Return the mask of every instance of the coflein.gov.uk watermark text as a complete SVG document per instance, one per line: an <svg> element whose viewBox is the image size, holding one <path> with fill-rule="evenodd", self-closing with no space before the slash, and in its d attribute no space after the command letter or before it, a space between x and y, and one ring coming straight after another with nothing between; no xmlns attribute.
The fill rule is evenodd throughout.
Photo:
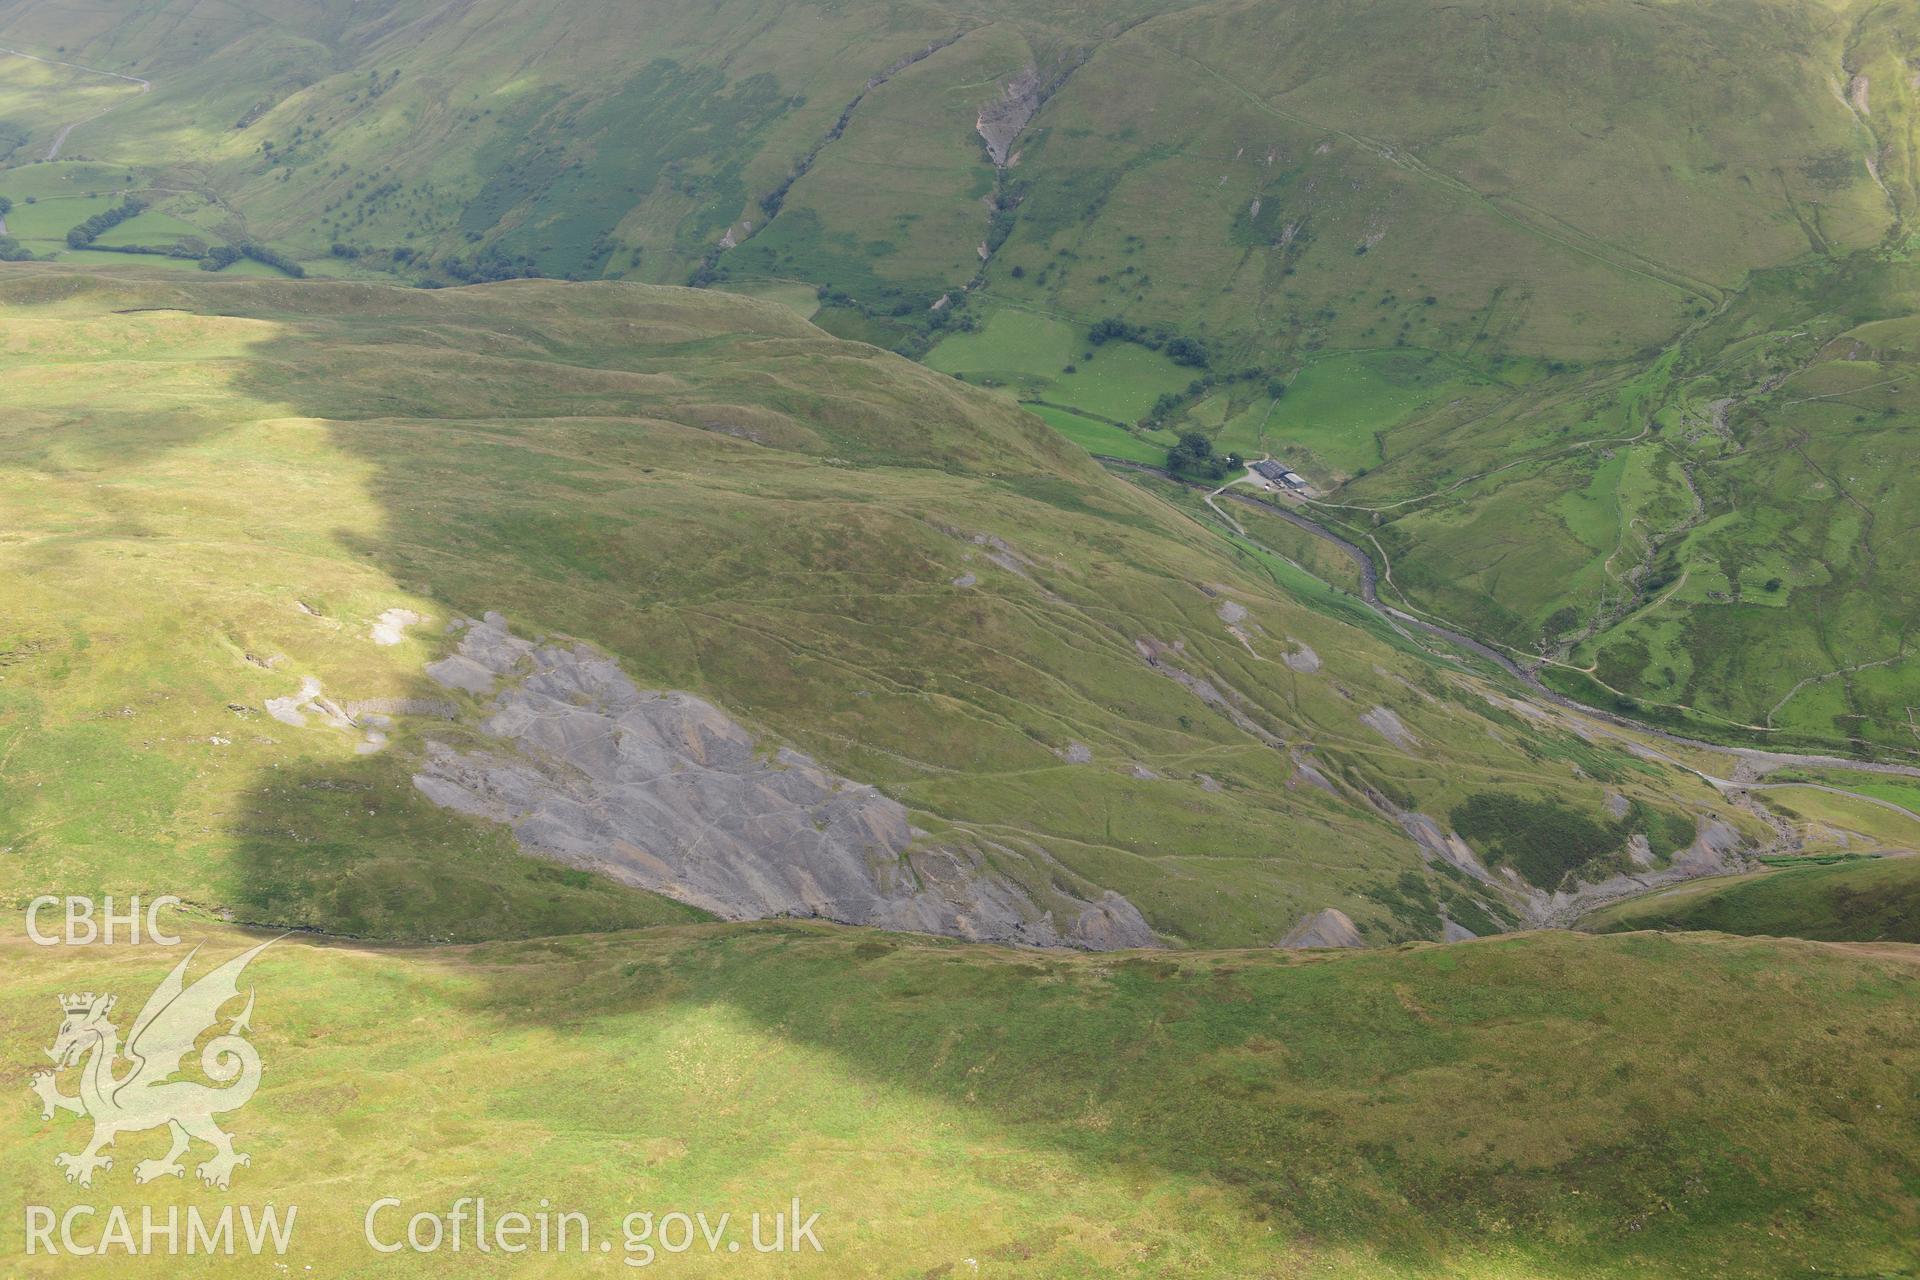
<svg viewBox="0 0 1920 1280"><path fill-rule="evenodd" d="M711 1218L705 1212L630 1212L621 1219L617 1234L597 1230L587 1214L577 1211L555 1211L544 1198L535 1211L494 1212L484 1197L463 1197L442 1211L407 1212L403 1200L387 1196L369 1205L362 1222L367 1245L381 1254L460 1252L514 1254L620 1253L627 1266L646 1267L665 1255L685 1254L700 1249L712 1254L825 1252L817 1232L820 1213L805 1213L797 1196L787 1208L766 1215L755 1210L743 1219L728 1211Z"/></svg>
<svg viewBox="0 0 1920 1280"><path fill-rule="evenodd" d="M362 1218L365 1245L377 1254L474 1253L488 1255L619 1253L626 1266L640 1268L671 1256L702 1250L714 1254L825 1252L818 1233L819 1213L805 1213L799 1198L773 1213L631 1212L620 1219L617 1231L598 1230L586 1212L553 1209L545 1198L535 1210L494 1212L484 1197L463 1197L442 1211L408 1212L400 1197L383 1197L369 1205ZM28 1256L136 1257L287 1254L292 1243L299 1207L227 1205L216 1211L195 1206L95 1206L82 1204L59 1210L42 1204L25 1207L25 1248Z"/></svg>

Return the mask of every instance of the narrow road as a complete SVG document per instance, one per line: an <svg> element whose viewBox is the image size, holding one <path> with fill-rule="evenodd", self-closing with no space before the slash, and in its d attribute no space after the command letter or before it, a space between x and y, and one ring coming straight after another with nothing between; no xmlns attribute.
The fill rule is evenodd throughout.
<svg viewBox="0 0 1920 1280"><path fill-rule="evenodd" d="M139 93L143 94L151 90L151 81L142 78L75 63L34 55L15 48L0 46L0 54L7 54L49 65L58 66L124 81L138 86ZM48 161L55 160L70 134L77 128L100 118L122 104L116 102L88 116L64 126L54 138L44 158ZM4 233L4 226L0 223L0 233Z"/></svg>
<svg viewBox="0 0 1920 1280"><path fill-rule="evenodd" d="M1377 570L1365 550L1320 523L1278 504L1250 494L1225 493L1235 500L1255 506L1337 547L1357 564L1361 579L1361 600L1388 622L1413 628L1480 656L1526 684L1541 700L1611 725L1679 745L1730 755L1770 769L1784 766L1830 768L1920 778L1920 767L1824 755L1774 751L1721 744L1679 735L1573 699L1544 685L1534 670L1522 666L1497 649L1466 634L1405 613L1379 600ZM1105 465L1153 475L1212 495L1212 487L1182 479L1158 466L1096 454L1095 459ZM1742 790L1752 785L1713 777L1681 762L1662 757L1719 787ZM1840 788L1819 788L1909 813L1899 806ZM1783 783L1766 785L1815 785Z"/></svg>

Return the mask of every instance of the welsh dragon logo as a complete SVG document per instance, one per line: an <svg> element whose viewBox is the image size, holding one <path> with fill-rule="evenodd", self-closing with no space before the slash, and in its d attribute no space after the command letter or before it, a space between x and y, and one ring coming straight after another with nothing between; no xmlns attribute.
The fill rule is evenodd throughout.
<svg viewBox="0 0 1920 1280"><path fill-rule="evenodd" d="M270 941L244 952L187 986L184 975L198 948L179 963L149 997L134 1022L123 1051L111 1015L116 997L89 993L60 997L64 1018L49 1054L59 1071L81 1064L77 1097L61 1094L53 1070L36 1073L30 1084L43 1103L42 1119L51 1119L60 1109L93 1119L93 1137L82 1152L55 1156L68 1181L90 1188L95 1171L113 1168L113 1157L101 1154L120 1134L167 1126L172 1144L164 1158L140 1160L133 1171L136 1183L185 1174L180 1160L194 1138L212 1146L213 1154L195 1170L210 1187L228 1189L234 1167L251 1163L248 1155L235 1151L232 1139L212 1118L245 1106L257 1089L263 1068L256 1050L244 1036L255 1004L251 987L242 1013L200 1050L200 1069L222 1088L174 1077L202 1034L217 1025L221 1008L240 995L238 980L245 967Z"/></svg>

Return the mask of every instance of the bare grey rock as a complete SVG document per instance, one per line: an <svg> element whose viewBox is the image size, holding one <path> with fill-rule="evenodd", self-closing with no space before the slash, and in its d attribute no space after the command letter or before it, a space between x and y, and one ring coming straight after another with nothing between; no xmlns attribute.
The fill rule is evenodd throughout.
<svg viewBox="0 0 1920 1280"><path fill-rule="evenodd" d="M477 670L499 687L479 731L494 742L478 750L432 741L413 783L437 804L509 826L527 852L603 873L732 919L797 916L1003 942L1101 947L1158 945L1150 927L1126 899L1088 885L1085 898L1062 888L1059 874L1038 877L1032 888L990 864L985 850L920 840L903 806L872 787L835 775L798 751L764 743L718 708L689 693L640 690L611 660L583 644L539 644L514 637L496 614L466 627L457 656L428 667L434 678L464 689ZM1006 864L1020 856L1001 849Z"/></svg>
<svg viewBox="0 0 1920 1280"><path fill-rule="evenodd" d="M388 739L380 727L363 727L352 711L324 693L321 680L312 676L305 676L297 694L266 700L265 707L269 714L278 721L296 728L308 727L309 718L317 719L324 728L347 731L362 730L363 738L355 749L358 754L371 754L383 749Z"/></svg>
<svg viewBox="0 0 1920 1280"><path fill-rule="evenodd" d="M1349 917L1336 908L1326 908L1302 918L1280 941L1279 947L1291 949L1342 948L1361 948L1366 945L1357 928Z"/></svg>
<svg viewBox="0 0 1920 1280"><path fill-rule="evenodd" d="M533 643L512 635L504 618L496 612L487 612L480 621L466 620L456 624L464 633L458 653L426 666L428 676L444 686L482 695L492 692L496 678L514 671L533 651Z"/></svg>
<svg viewBox="0 0 1920 1280"><path fill-rule="evenodd" d="M350 729L353 725L352 719L338 703L324 694L322 682L314 676L302 677L300 691L296 694L266 700L265 707L274 719L294 727L306 727L309 716L319 719L328 726L341 729Z"/></svg>
<svg viewBox="0 0 1920 1280"><path fill-rule="evenodd" d="M1084 764L1092 761L1092 749L1085 744L1076 741L1068 743L1066 747L1057 752L1068 764Z"/></svg>
<svg viewBox="0 0 1920 1280"><path fill-rule="evenodd" d="M450 700L434 698L372 698L352 701L345 704L346 713L355 720L364 723L373 717L390 716L421 717L448 720L457 719L458 709Z"/></svg>
<svg viewBox="0 0 1920 1280"><path fill-rule="evenodd" d="M1384 706L1376 706L1361 716L1362 721L1394 745L1409 749L1418 745L1418 740L1404 724L1393 710Z"/></svg>
<svg viewBox="0 0 1920 1280"><path fill-rule="evenodd" d="M1041 105L1043 80L1036 67L1028 67L1002 86L998 99L979 110L975 127L996 167L1006 167L1013 144Z"/></svg>
<svg viewBox="0 0 1920 1280"><path fill-rule="evenodd" d="M994 534L978 533L971 538L974 545L984 548L985 557L998 566L1021 577L1031 577L1028 568L1032 562L1003 539Z"/></svg>
<svg viewBox="0 0 1920 1280"><path fill-rule="evenodd" d="M1322 664L1320 658L1314 650L1302 642L1288 637L1289 642L1295 646L1294 650L1284 655L1282 660L1289 668L1298 673L1311 674L1318 672Z"/></svg>
<svg viewBox="0 0 1920 1280"><path fill-rule="evenodd" d="M376 645L393 646L401 643L408 627L422 624L428 620L422 615L406 608L389 608L382 613L371 628L370 637Z"/></svg>
<svg viewBox="0 0 1920 1280"><path fill-rule="evenodd" d="M1112 950L1158 946L1158 941L1135 907L1124 897L1109 890L1102 892L1098 901L1088 905L1074 920L1069 936L1074 944L1092 950Z"/></svg>
<svg viewBox="0 0 1920 1280"><path fill-rule="evenodd" d="M1311 763L1299 752L1295 752L1290 755L1295 768L1294 776L1288 780L1290 786L1309 785L1324 791L1328 794L1338 796L1339 792L1327 777Z"/></svg>
<svg viewBox="0 0 1920 1280"><path fill-rule="evenodd" d="M461 655L453 655L426 665L425 670L428 676L443 686L482 695L492 692L495 674L476 662Z"/></svg>
<svg viewBox="0 0 1920 1280"><path fill-rule="evenodd" d="M1151 637L1141 637L1134 642L1136 650L1151 668L1179 684L1201 700L1226 714L1238 728L1270 746L1282 746L1285 742L1254 721L1212 681L1196 676L1168 660L1169 654L1182 652L1182 644L1167 645ZM1234 690L1228 689L1239 703L1250 703L1245 697Z"/></svg>
<svg viewBox="0 0 1920 1280"><path fill-rule="evenodd" d="M1450 920L1446 920L1443 925L1442 942L1453 943L1476 939L1479 935Z"/></svg>
<svg viewBox="0 0 1920 1280"><path fill-rule="evenodd" d="M1609 816L1617 820L1624 819L1631 810L1631 803L1626 797L1618 793L1608 793L1604 802L1605 809Z"/></svg>
<svg viewBox="0 0 1920 1280"><path fill-rule="evenodd" d="M1432 817L1416 812L1402 812L1395 815L1402 827L1427 856L1437 857L1482 882L1492 884L1496 881L1471 848L1456 834L1442 829Z"/></svg>

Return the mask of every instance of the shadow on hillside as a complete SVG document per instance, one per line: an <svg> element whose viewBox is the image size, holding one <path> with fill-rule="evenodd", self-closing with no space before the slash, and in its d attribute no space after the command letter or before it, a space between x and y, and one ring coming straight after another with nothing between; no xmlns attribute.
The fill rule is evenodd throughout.
<svg viewBox="0 0 1920 1280"><path fill-rule="evenodd" d="M1689 1037L1680 1014L1634 996L1659 965L1597 982L1567 979L1572 941L1526 940L1459 950L1458 972L1428 956L1300 963L1266 955L1190 964L1173 955L1096 959L979 948L794 923L499 943L485 950L476 1015L602 1040L623 1019L668 1006L721 1003L775 1035L834 1054L848 1074L986 1115L1029 1139L1121 1173L1195 1178L1222 1190L1283 1234L1419 1270L1494 1251L1540 1276L1588 1274L1604 1259L1665 1257L1690 1249L1682 1228L1648 1220L1653 1206L1687 1204L1700 1187L1746 1187L1704 1215L1726 1226L1767 1223L1813 1189L1791 1174L1759 1188L1724 1150L1733 1110L1703 1099L1587 1122L1579 1096L1645 1069L1634 1037L1584 1038L1586 1058L1566 1063L1553 1028L1631 1023L1676 1047ZM315 331L340 320L277 318L287 332L261 345L243 391L307 417L333 419L336 447L364 464L386 527L340 534L351 553L456 616L493 609L608 642L583 616L617 632L644 589L605 531L569 515L568 492L604 492L599 462L643 463L613 418L546 435L538 448L508 451L479 432L387 420L385 413L430 410L434 386L458 376L457 362L381 367L382 349L323 350ZM403 737L385 753L263 780L236 821L243 843L237 894L246 915L335 933L420 940L562 934L687 920L691 913L647 895L520 856L505 833L431 809L412 792ZM1497 958L1530 950L1529 977L1517 982ZM600 1122L644 1131L647 1117L614 1113ZM1757 1005L1736 1038L1770 1023ZM527 406L538 390L521 384L507 398ZM558 619L534 602L565 598ZM639 631L608 647L632 653ZM413 696L442 693L422 676Z"/></svg>

